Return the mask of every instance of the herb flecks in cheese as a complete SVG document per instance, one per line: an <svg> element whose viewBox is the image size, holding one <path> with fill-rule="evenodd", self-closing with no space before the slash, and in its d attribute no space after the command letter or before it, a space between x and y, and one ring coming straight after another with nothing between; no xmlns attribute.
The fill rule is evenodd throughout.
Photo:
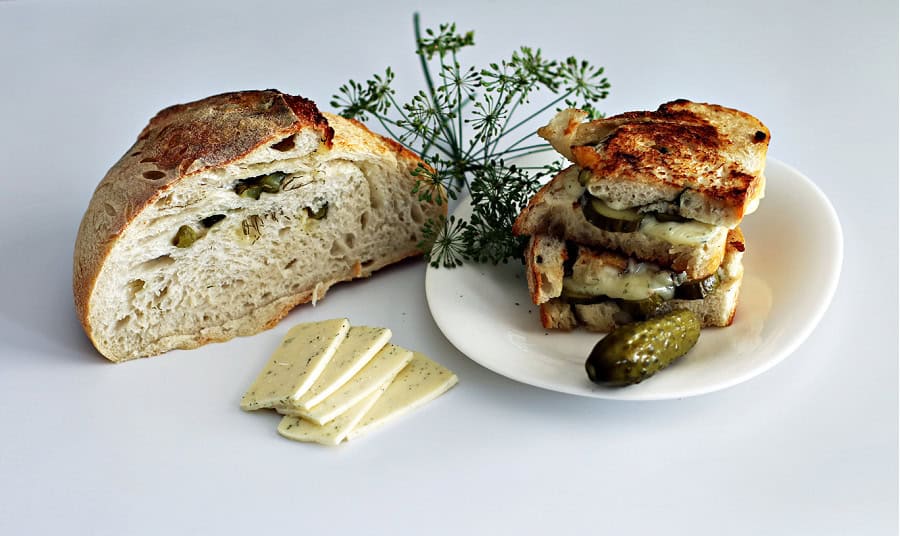
<svg viewBox="0 0 900 536"><path fill-rule="evenodd" d="M278 425L278 434L293 440L333 446L359 436L423 405L451 388L458 380L454 373L423 355L388 343L392 333L389 329L360 326L351 328L347 319L335 319L315 323L301 324L288 331L280 344L241 401L242 410L272 408L285 415Z"/></svg>
<svg viewBox="0 0 900 536"><path fill-rule="evenodd" d="M297 416L284 416L277 429L280 435L293 440L307 442L314 442L325 445L332 446L340 444L374 404L390 384L390 379L376 390L330 422L325 425L316 424Z"/></svg>
<svg viewBox="0 0 900 536"><path fill-rule="evenodd" d="M392 334L389 329L361 326L352 327L332 358L317 380L304 395L297 400L290 403L290 407L308 410L320 403L345 384L371 360L388 342Z"/></svg>
<svg viewBox="0 0 900 536"><path fill-rule="evenodd" d="M355 375L345 384L323 401L309 410L283 407L278 409L282 414L300 416L318 424L325 424L344 412L371 393L386 381L393 379L406 365L411 359L413 355L410 351L388 343Z"/></svg>
<svg viewBox="0 0 900 536"><path fill-rule="evenodd" d="M726 228L695 221L681 222L662 222L651 216L645 216L641 222L640 231L645 234L675 245L699 246L710 240L718 233L727 232Z"/></svg>
<svg viewBox="0 0 900 536"><path fill-rule="evenodd" d="M410 412L436 398L451 388L459 381L453 372L418 352L414 352L412 360L397 376L384 393L348 435L348 439L353 439L379 427L390 421Z"/></svg>
<svg viewBox="0 0 900 536"><path fill-rule="evenodd" d="M303 395L310 388L326 366L349 331L350 325L348 319L334 319L315 323L301 324L289 330L280 344L241 401L241 409L248 410L276 407L287 404Z"/></svg>

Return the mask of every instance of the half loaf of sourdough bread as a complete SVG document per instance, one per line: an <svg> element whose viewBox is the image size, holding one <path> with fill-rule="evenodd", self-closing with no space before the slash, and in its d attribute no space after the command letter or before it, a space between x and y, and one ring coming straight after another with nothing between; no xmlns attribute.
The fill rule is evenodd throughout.
<svg viewBox="0 0 900 536"><path fill-rule="evenodd" d="M365 276L387 265L418 253L423 221L446 213L446 204L421 203L412 192L415 180L411 173L422 161L397 143L372 133L358 122L319 112L312 101L273 90L228 93L164 109L149 122L133 145L99 183L82 221L75 244L73 285L76 311L86 332L98 351L112 361L121 361L253 334L273 326L296 305L321 299L331 284Z"/></svg>

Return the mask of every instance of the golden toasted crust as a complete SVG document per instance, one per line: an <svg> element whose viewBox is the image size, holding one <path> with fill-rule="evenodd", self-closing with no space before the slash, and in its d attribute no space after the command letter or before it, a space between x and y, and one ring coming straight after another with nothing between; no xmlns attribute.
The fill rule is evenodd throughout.
<svg viewBox="0 0 900 536"><path fill-rule="evenodd" d="M129 223L162 193L187 176L238 161L260 146L288 138L309 128L317 131L323 144L330 145L334 132L312 101L273 90L227 93L167 108L158 113L143 130L135 143L109 171L97 187L79 229L74 252L73 291L76 311L86 332L90 336L88 301L100 270L114 243Z"/></svg>
<svg viewBox="0 0 900 536"><path fill-rule="evenodd" d="M330 126L338 132L332 140L332 151L353 151L358 152L362 150L374 154L394 153L397 159L406 163L408 168L413 169L420 165L425 165L423 161L414 153L399 143L389 138L374 133L362 123L353 119L348 119L338 115L322 112L325 118Z"/></svg>
<svg viewBox="0 0 900 536"><path fill-rule="evenodd" d="M745 250L745 243L744 236L741 229L739 227L734 229L729 230L726 240L726 254L738 252L743 253Z"/></svg>

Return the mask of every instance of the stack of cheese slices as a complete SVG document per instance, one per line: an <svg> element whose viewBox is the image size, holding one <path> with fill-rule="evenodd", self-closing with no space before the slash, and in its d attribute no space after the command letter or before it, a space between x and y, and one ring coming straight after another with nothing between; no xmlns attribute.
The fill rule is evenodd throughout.
<svg viewBox="0 0 900 536"><path fill-rule="evenodd" d="M720 106L679 100L664 104L652 112L631 112L612 117L588 121L586 112L572 109L561 111L538 133L572 163L536 194L514 223L514 234L531 236L525 258L529 288L534 303L541 306L541 321L545 328L566 330L581 326L601 332L676 309L689 309L698 315L703 326L726 326L732 324L743 274L744 239L739 226L744 216L754 211L765 192L764 168L770 133L760 121L747 113Z"/></svg>
<svg viewBox="0 0 900 536"><path fill-rule="evenodd" d="M454 373L423 355L389 343L392 334L390 329L351 325L347 319L333 319L320 322L301 324L290 329L253 384L240 401L242 409L249 411L267 408L275 409L284 416L278 427L278 432L289 439L333 445L358 437L432 400L452 387L458 380Z"/></svg>

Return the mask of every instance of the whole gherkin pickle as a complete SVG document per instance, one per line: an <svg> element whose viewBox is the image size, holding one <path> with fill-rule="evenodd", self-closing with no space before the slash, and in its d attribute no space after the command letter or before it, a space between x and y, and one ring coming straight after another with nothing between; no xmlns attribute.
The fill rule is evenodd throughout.
<svg viewBox="0 0 900 536"><path fill-rule="evenodd" d="M624 325L610 333L596 344L586 362L585 367L591 381L605 386L625 386L641 382L666 367L689 351L698 341L700 333L700 320L692 311L680 310L640 322Z"/></svg>

